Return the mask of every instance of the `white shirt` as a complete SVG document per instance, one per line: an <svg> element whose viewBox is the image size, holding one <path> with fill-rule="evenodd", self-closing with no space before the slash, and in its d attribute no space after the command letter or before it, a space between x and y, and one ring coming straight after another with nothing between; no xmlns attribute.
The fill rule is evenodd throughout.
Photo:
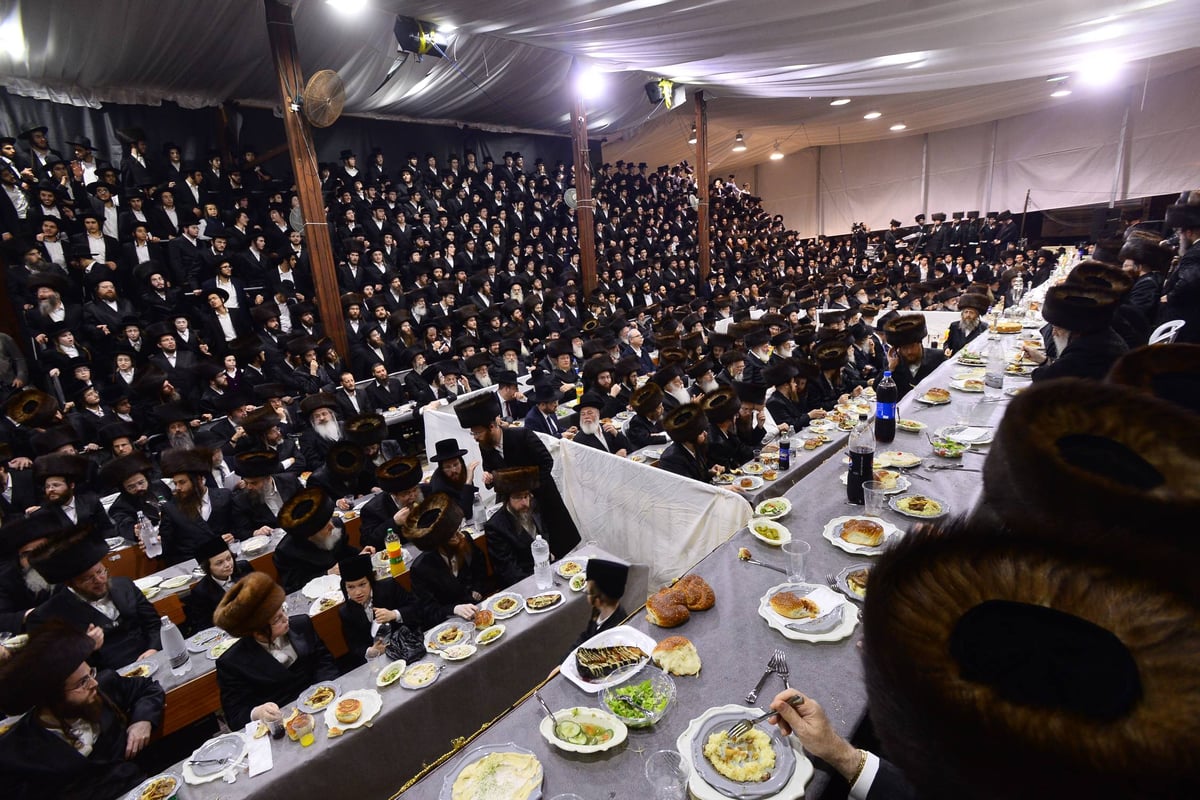
<svg viewBox="0 0 1200 800"><path fill-rule="evenodd" d="M142 244L135 243L135 253L139 264L148 262L151 258L150 253L149 242Z"/></svg>
<svg viewBox="0 0 1200 800"><path fill-rule="evenodd" d="M50 258L51 262L62 266L66 266L66 261L64 249L62 243L58 241L43 241L43 244Z"/></svg>
<svg viewBox="0 0 1200 800"><path fill-rule="evenodd" d="M97 261L103 261L106 254L106 250L105 241L103 235L99 236L94 236L88 235L87 240L90 252Z"/></svg>
<svg viewBox="0 0 1200 800"><path fill-rule="evenodd" d="M221 327L226 341L230 341L236 338L237 334L232 321L232 315L228 313L216 315L217 320Z"/></svg>
<svg viewBox="0 0 1200 800"><path fill-rule="evenodd" d="M289 666L298 659L298 655L295 649L291 643L288 635L285 634L267 643L258 642L275 660L285 667Z"/></svg>
<svg viewBox="0 0 1200 800"><path fill-rule="evenodd" d="M119 616L119 611L108 594L97 600L89 600L81 595L73 589L69 589L81 600L89 605L110 620L115 621Z"/></svg>
<svg viewBox="0 0 1200 800"><path fill-rule="evenodd" d="M76 504L73 497L69 502L62 506L62 510L73 523L78 523Z"/></svg>
<svg viewBox="0 0 1200 800"><path fill-rule="evenodd" d="M203 520L207 522L209 520L212 510L211 495L206 491L201 501L200 508L200 514Z"/></svg>

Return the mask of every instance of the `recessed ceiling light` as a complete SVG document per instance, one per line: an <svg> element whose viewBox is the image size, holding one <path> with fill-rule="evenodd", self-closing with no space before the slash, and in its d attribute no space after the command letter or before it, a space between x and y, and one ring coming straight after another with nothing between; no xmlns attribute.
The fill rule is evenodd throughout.
<svg viewBox="0 0 1200 800"><path fill-rule="evenodd" d="M830 102L830 106L843 106L849 104L852 100L849 98L839 98Z"/></svg>
<svg viewBox="0 0 1200 800"><path fill-rule="evenodd" d="M902 131L907 128L906 124L902 122L890 125L890 131Z"/></svg>
<svg viewBox="0 0 1200 800"><path fill-rule="evenodd" d="M1070 75L1066 74L1061 74L1047 77L1047 82L1060 82L1068 79Z"/></svg>
<svg viewBox="0 0 1200 800"><path fill-rule="evenodd" d="M1072 92L1071 88L1064 84L1050 94L1052 98L1059 98L1069 96Z"/></svg>
<svg viewBox="0 0 1200 800"><path fill-rule="evenodd" d="M882 113L878 111L871 111L867 113L862 117L866 120L872 120L880 118L882 115Z"/></svg>
<svg viewBox="0 0 1200 800"><path fill-rule="evenodd" d="M361 12L367 7L367 0L326 0L327 5L331 6L341 13L351 15Z"/></svg>

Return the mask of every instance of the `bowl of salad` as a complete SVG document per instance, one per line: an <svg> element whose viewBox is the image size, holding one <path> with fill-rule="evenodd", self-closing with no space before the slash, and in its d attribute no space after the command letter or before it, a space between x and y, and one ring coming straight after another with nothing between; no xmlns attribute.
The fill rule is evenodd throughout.
<svg viewBox="0 0 1200 800"><path fill-rule="evenodd" d="M603 708L630 728L643 728L652 726L662 719L676 697L676 686L671 677L664 673L656 671L648 677L635 676L627 681L602 690L600 697Z"/></svg>
<svg viewBox="0 0 1200 800"><path fill-rule="evenodd" d="M576 707L555 711L553 723L549 717L543 717L539 729L540 735L560 750L585 754L605 751L619 745L627 738L628 732L627 726L612 714L596 708Z"/></svg>

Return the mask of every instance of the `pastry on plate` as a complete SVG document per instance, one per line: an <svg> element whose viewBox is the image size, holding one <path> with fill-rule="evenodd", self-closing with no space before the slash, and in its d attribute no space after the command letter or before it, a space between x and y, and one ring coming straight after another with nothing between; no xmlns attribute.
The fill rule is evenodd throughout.
<svg viewBox="0 0 1200 800"><path fill-rule="evenodd" d="M868 519L855 518L845 522L839 534L840 538L851 544L872 547L878 546L884 539L884 528L879 524Z"/></svg>
<svg viewBox="0 0 1200 800"><path fill-rule="evenodd" d="M792 591L781 591L772 596L769 601L770 607L777 613L789 619L813 619L819 615L820 610L815 602Z"/></svg>
<svg viewBox="0 0 1200 800"><path fill-rule="evenodd" d="M686 638L681 636L670 636L658 643L652 653L652 658L659 667L670 674L680 676L695 675L699 673L701 668L701 660L694 644Z"/></svg>

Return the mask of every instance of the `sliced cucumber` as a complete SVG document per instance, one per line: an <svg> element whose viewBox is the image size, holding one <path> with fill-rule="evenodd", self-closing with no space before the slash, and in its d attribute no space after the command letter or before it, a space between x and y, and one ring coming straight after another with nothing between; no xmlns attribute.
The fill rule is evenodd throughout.
<svg viewBox="0 0 1200 800"><path fill-rule="evenodd" d="M577 723L569 721L565 721L557 724L555 731L556 736L565 741L574 742L574 738L581 735L581 728Z"/></svg>
<svg viewBox="0 0 1200 800"><path fill-rule="evenodd" d="M580 733L570 738L569 742L579 745L587 745L588 741L587 737L581 733Z"/></svg>

